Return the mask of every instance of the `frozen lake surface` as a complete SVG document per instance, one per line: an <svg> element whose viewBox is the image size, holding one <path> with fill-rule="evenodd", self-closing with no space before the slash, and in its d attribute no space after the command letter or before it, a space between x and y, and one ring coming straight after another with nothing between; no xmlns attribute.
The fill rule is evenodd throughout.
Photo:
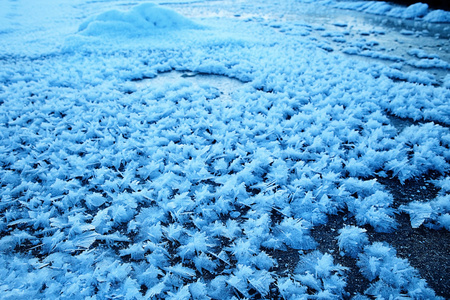
<svg viewBox="0 0 450 300"><path fill-rule="evenodd" d="M450 23L434 21L448 19L448 12L434 11L420 4L406 8L382 2L334 1L169 1L106 1L79 0L56 4L48 0L3 1L0 16L0 251L0 298L143 299L362 299L381 298L441 299L449 297L450 247Z"/></svg>

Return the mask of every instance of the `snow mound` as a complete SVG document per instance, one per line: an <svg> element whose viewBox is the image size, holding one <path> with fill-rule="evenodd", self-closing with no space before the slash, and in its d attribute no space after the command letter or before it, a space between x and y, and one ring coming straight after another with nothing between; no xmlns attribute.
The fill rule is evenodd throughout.
<svg viewBox="0 0 450 300"><path fill-rule="evenodd" d="M79 32L84 35L89 36L114 36L118 35L122 36L131 37L150 34L156 32L171 30L188 29L199 29L201 26L174 11L162 7L152 3L145 3L136 6L127 11L110 10L91 18L79 26Z"/></svg>
<svg viewBox="0 0 450 300"><path fill-rule="evenodd" d="M420 2L411 5L407 7L407 8L403 10L400 17L406 19L413 19L425 16L428 12L428 5Z"/></svg>
<svg viewBox="0 0 450 300"><path fill-rule="evenodd" d="M434 10L429 13L424 17L424 21L438 23L450 23L450 13L449 11L439 10Z"/></svg>

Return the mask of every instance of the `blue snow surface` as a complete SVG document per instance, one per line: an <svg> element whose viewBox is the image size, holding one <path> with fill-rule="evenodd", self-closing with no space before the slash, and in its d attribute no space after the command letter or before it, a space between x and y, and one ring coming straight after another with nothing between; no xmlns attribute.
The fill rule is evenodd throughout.
<svg viewBox="0 0 450 300"><path fill-rule="evenodd" d="M387 243L369 241L367 231L396 233L396 213L407 212L414 228L424 225L437 230L450 230L450 82L448 62L421 49L411 49L409 62L390 53L371 50L370 41L350 42L346 23L336 22L334 31L302 21L276 20L278 9L298 5L322 11L347 3L354 6L360 2L310 1L193 1L153 3L75 0L56 4L51 1L16 0L2 3L0 42L0 299L237 299L250 298L311 299L348 299L352 293L346 289L348 269L335 262L331 254L319 251L310 231L340 213L356 219L356 224L338 228L337 243L342 254L353 259L370 286L356 299L439 299L418 272ZM414 201L394 208L392 195L376 178L390 178L404 182L431 172L440 176L433 183L441 189L436 198L429 202ZM447 15L429 12L421 5L396 11L401 18ZM297 263L289 269L279 265L283 253L289 253ZM401 130L392 123L394 117L412 121ZM447 73L442 80L425 71L433 67ZM336 44L344 45L344 51L331 51ZM399 68L399 64L413 67L412 72ZM324 42L326 38L334 39L335 44Z"/></svg>

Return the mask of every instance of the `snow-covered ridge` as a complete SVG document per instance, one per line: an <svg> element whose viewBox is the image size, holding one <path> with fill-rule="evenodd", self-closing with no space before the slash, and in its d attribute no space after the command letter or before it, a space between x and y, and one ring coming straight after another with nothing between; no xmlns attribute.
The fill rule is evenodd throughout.
<svg viewBox="0 0 450 300"><path fill-rule="evenodd" d="M450 23L450 12L442 10L429 10L428 5L424 3L419 2L406 7L401 6L381 1L332 1L331 5L337 8L355 10L373 14L405 19L414 19L437 23Z"/></svg>

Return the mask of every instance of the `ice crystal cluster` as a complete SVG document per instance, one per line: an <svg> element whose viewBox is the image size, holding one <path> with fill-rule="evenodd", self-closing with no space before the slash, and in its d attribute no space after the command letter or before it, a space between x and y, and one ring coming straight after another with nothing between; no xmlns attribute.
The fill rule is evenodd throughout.
<svg viewBox="0 0 450 300"><path fill-rule="evenodd" d="M57 51L40 56L4 56L0 61L0 294L2 299L46 298L81 299L230 299L279 297L285 299L337 299L348 297L346 268L335 262L332 255L316 249L318 242L310 235L316 226L327 224L329 217L342 213L355 220L355 225L339 228L338 244L343 254L355 259L363 275L372 283L365 293L382 299L407 297L429 299L435 295L405 259L399 259L391 246L368 240L366 231L396 232L395 213L403 211L411 215L412 225L449 229L449 189L448 174L450 158L450 89L390 79L393 69L380 64L361 63L327 51L313 39L281 36L273 27L261 22L192 20L160 6L144 4L127 11L110 10L89 18ZM376 178L390 178L404 182L431 171L440 174L441 195L427 204L414 202L396 209L392 195ZM197 85L179 75L187 72L233 78L239 86L225 98L224 91L211 84ZM418 121L400 131L390 123L393 115ZM178 76L156 86L150 82L172 71ZM293 263L286 265L284 259L289 254Z"/></svg>

